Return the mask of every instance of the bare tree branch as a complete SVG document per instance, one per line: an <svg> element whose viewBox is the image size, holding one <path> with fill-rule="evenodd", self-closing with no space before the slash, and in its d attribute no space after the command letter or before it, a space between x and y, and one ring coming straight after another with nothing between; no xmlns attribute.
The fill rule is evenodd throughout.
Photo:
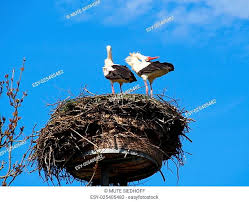
<svg viewBox="0 0 249 202"><path fill-rule="evenodd" d="M21 116L19 116L19 110L27 94L26 92L23 92L21 96L19 96L20 86L23 70L24 72L24 67L26 59L24 57L22 66L20 69L19 79L15 82L15 69L12 70L11 79L7 73L5 76L5 81L0 81L0 96L3 95L5 90L9 101L9 105L12 109L13 113L7 116L11 117L7 119L6 117L0 115L0 150L4 149L8 151L8 160L6 163L3 159L0 164L0 172L5 172L5 174L0 176L0 183L4 186L10 186L16 178L18 176L22 173L25 166L24 161L26 160L27 154L32 146L33 141L29 141L30 143L29 149L28 149L19 162L13 162L13 157L12 153L14 144L15 143L25 142L34 137L34 128L31 135L24 137L23 133L24 129L24 126L18 127L18 124L21 119Z"/></svg>

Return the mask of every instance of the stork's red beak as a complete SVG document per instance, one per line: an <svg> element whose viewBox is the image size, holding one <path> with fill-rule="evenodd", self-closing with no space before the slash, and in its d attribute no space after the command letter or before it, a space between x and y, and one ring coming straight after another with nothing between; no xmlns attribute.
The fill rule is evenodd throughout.
<svg viewBox="0 0 249 202"><path fill-rule="evenodd" d="M147 61L149 61L159 58L159 56L155 57L147 57Z"/></svg>

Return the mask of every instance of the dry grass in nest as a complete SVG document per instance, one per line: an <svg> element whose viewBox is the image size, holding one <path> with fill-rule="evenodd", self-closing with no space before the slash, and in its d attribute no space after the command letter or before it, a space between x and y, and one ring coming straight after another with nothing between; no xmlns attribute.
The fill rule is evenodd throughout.
<svg viewBox="0 0 249 202"><path fill-rule="evenodd" d="M183 153L180 137L183 136L189 140L185 134L189 131L188 124L190 120L182 116L184 111L180 110L159 96L155 99L139 94L126 94L121 96L105 95L87 96L83 96L73 99L64 101L58 104L45 128L42 129L36 145L33 149L32 161L37 163L39 174L44 170L45 179L53 181L53 177L57 178L58 182L65 178L70 183L70 176L79 180L74 173L74 168L79 162L79 158L83 158L84 153L90 150L96 150L103 145L112 147L113 137L118 137L132 141L134 143L143 141L143 147L152 148L156 148L158 152L158 156L162 156L162 161L175 158L182 163ZM95 164L91 166L93 170ZM137 144L138 147L142 144Z"/></svg>

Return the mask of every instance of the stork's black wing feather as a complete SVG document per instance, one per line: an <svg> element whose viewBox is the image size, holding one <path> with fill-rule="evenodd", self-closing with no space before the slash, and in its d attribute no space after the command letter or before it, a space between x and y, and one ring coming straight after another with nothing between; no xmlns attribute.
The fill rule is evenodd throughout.
<svg viewBox="0 0 249 202"><path fill-rule="evenodd" d="M139 75L152 73L153 72L161 70L174 71L174 67L173 64L169 63L166 62L162 63L158 61L154 62L150 62L152 63L150 64L149 65L138 72Z"/></svg>
<svg viewBox="0 0 249 202"><path fill-rule="evenodd" d="M107 79L114 80L119 79L123 79L129 82L132 82L137 81L134 75L128 67L120 65L112 65L113 69L115 69L114 71L110 71L108 75L106 77Z"/></svg>

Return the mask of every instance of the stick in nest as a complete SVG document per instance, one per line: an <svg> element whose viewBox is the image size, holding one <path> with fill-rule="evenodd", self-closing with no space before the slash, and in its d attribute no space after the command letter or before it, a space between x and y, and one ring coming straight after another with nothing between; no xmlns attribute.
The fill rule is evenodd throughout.
<svg viewBox="0 0 249 202"><path fill-rule="evenodd" d="M74 129L70 128L70 129L78 135L83 139L84 139L93 145L97 148L99 147L91 141L81 135L76 131Z"/></svg>

